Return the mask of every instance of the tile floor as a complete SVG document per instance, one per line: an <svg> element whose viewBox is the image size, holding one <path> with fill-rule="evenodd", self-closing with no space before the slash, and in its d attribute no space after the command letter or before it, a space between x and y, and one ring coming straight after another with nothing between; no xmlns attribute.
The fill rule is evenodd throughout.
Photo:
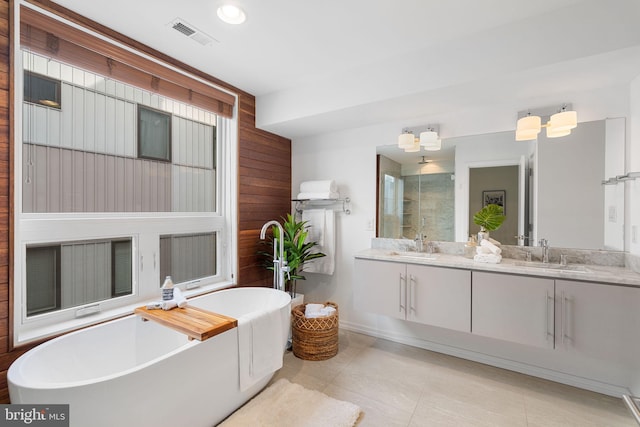
<svg viewBox="0 0 640 427"><path fill-rule="evenodd" d="M336 398L360 405L364 412L357 425L362 426L421 426L487 426L592 427L637 426L620 399L441 354L347 331L340 331L340 345L338 355L326 361L307 361L296 358L291 351L286 353L283 368L275 375L273 382L281 377Z"/></svg>

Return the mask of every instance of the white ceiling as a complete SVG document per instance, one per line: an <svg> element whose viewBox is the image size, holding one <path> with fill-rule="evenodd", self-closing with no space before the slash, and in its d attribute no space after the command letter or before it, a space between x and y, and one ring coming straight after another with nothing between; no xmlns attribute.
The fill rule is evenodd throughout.
<svg viewBox="0 0 640 427"><path fill-rule="evenodd" d="M369 125L382 121L394 121L473 109L497 103L510 106L514 111L541 106L534 103L545 96L571 102L570 94L624 84L640 74L640 2L636 0L373 0L327 0L316 2L301 0L231 0L246 10L247 22L240 26L232 26L217 20L216 9L224 0L110 0L106 2L79 0L55 0L60 4L256 96L258 126L291 138ZM168 26L175 18L180 18L218 41L203 47Z"/></svg>

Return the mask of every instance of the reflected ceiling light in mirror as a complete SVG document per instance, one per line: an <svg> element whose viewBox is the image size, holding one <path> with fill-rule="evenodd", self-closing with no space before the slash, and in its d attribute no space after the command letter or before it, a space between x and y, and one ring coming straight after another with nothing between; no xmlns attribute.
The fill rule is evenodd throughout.
<svg viewBox="0 0 640 427"><path fill-rule="evenodd" d="M547 139L548 138L554 138L566 136L570 134L572 130L566 129L568 130L556 129L552 127L547 127L546 132Z"/></svg>
<svg viewBox="0 0 640 427"><path fill-rule="evenodd" d="M404 149L405 152L419 152L421 148L420 145L419 140L416 139L413 145Z"/></svg>
<svg viewBox="0 0 640 427"><path fill-rule="evenodd" d="M516 141L535 140L543 127L546 128L546 136L549 138L555 138L569 135L574 128L577 127L577 112L570 110L570 105L564 104L555 114L551 114L547 124L542 124L542 120L540 116L545 116L544 112L538 115L533 115L528 111L525 116L520 118L517 122L516 131Z"/></svg>
<svg viewBox="0 0 640 427"><path fill-rule="evenodd" d="M401 131L403 132L398 138L398 147L405 150L407 152L418 152L422 147L427 151L436 151L441 149L441 140L438 135L438 130L436 126L420 126L422 127L409 128L405 128ZM419 138L415 136L419 134Z"/></svg>

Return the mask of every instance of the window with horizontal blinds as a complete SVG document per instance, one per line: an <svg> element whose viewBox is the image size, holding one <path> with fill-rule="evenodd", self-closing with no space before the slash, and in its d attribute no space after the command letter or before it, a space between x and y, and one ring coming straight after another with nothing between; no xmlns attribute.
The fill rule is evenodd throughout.
<svg viewBox="0 0 640 427"><path fill-rule="evenodd" d="M189 76L163 66L154 61L119 47L109 42L93 36L86 32L44 15L23 5L21 9L21 43L22 47L53 59L131 84L143 89L206 109L225 117L231 117L235 100L234 96Z"/></svg>

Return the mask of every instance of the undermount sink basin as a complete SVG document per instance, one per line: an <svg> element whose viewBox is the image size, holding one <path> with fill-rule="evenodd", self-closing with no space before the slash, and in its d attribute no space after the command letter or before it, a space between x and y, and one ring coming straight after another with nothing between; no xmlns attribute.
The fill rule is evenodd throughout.
<svg viewBox="0 0 640 427"><path fill-rule="evenodd" d="M563 271L581 273L586 273L591 271L581 265L565 265L548 263L536 262L530 262L524 261L522 262L516 262L515 265L518 266L536 268L552 270L559 271Z"/></svg>

